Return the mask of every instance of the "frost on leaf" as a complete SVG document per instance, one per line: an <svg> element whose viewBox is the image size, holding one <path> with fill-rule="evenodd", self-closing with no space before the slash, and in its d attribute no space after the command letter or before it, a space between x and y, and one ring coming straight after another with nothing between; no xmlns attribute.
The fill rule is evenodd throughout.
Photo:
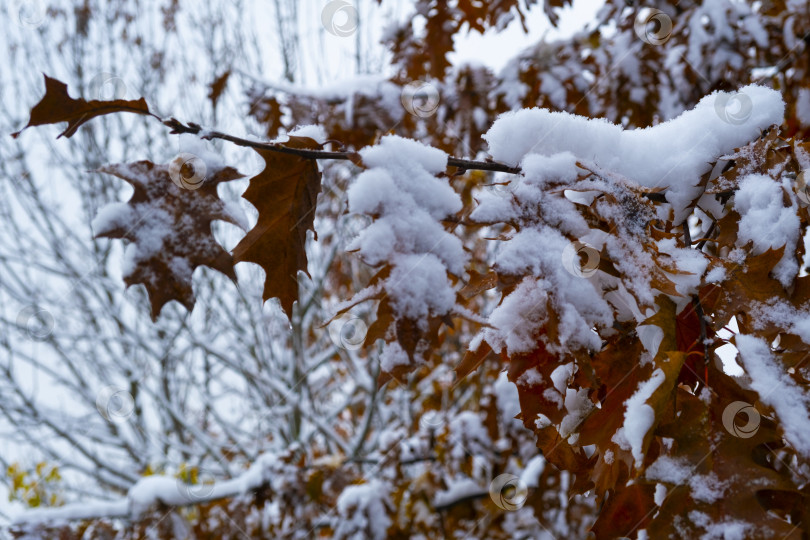
<svg viewBox="0 0 810 540"><path fill-rule="evenodd" d="M126 204L114 204L101 209L93 224L96 237L121 238L128 240L123 271L124 280L127 285L142 284L146 287L151 305L151 319L156 320L165 304L175 299L190 310L194 307L192 275L197 266L204 265L217 270L236 281L233 257L215 241L211 228L212 220L222 220L238 225L240 221L228 211L225 203L217 196L217 184L243 177L235 169L228 167L210 172L199 189L185 189L173 181L170 172L171 164L157 165L147 160L133 163L104 166L100 171L115 175L133 185L134 193Z"/></svg>
<svg viewBox="0 0 810 540"><path fill-rule="evenodd" d="M147 115L151 114L144 99L134 100L120 100L107 101L76 99L69 96L66 84L45 75L46 94L39 103L32 108L29 123L23 128L64 122L68 122L68 126L59 136L71 137L81 125L95 117L107 114L121 112L129 112ZM22 130L11 135L16 138Z"/></svg>
<svg viewBox="0 0 810 540"><path fill-rule="evenodd" d="M307 231L313 229L317 198L321 185L321 174L315 161L289 154L257 149L265 163L265 169L250 180L250 184L243 197L256 207L259 213L258 222L233 250L235 262L249 261L259 264L266 273L263 299L279 298L282 307L288 316L292 316L293 303L298 300L298 286L297 275L299 271L307 272L307 260L305 248ZM293 148L321 148L316 141L307 137L292 136L284 145Z"/></svg>

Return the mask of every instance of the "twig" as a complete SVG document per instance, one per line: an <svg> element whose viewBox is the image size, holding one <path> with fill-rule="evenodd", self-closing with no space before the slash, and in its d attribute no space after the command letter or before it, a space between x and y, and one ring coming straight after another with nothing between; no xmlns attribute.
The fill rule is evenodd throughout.
<svg viewBox="0 0 810 540"><path fill-rule="evenodd" d="M184 124L173 117L161 122L172 129L171 133L175 134L184 133L199 135L202 139L219 139L228 141L239 146L290 154L310 159L322 159L347 160L359 163L361 158L357 152L338 152L287 147L279 143L273 143L253 141L217 131L206 131L200 125L193 123ZM447 164L464 170L478 170L519 174L523 171L519 168L492 161L479 161L450 157Z"/></svg>
<svg viewBox="0 0 810 540"><path fill-rule="evenodd" d="M711 224L705 234L705 237L701 239L696 247L697 250L702 250L707 241L711 238L712 234L713 233L717 223L717 221L713 219Z"/></svg>

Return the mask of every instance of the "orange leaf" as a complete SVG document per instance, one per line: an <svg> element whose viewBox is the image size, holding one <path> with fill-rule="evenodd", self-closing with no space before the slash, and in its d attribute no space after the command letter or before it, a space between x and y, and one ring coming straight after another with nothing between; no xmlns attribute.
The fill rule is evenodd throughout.
<svg viewBox="0 0 810 540"><path fill-rule="evenodd" d="M482 274L470 268L469 273L470 275L469 282L458 292L464 300L468 300L473 297L478 295L485 291L493 288L497 285L498 277L496 273L492 271Z"/></svg>

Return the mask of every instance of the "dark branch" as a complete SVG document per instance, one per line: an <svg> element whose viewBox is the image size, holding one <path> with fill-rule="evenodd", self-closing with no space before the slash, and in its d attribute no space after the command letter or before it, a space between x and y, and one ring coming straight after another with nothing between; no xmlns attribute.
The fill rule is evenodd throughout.
<svg viewBox="0 0 810 540"><path fill-rule="evenodd" d="M348 160L356 163L360 163L360 156L355 152L344 152L291 148L279 143L273 143L253 141L234 136L217 131L206 131L199 125L192 123L184 124L174 118L163 120L163 124L171 128L173 134L185 133L197 135L204 139L219 139L228 141L239 146L290 154L309 159L319 159ZM448 165L464 170L478 170L521 174L521 169L492 161L479 161L450 157L448 161Z"/></svg>

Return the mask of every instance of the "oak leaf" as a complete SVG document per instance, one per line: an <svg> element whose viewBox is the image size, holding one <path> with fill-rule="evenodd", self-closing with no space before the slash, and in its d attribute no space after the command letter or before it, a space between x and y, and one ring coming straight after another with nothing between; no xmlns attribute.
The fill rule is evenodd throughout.
<svg viewBox="0 0 810 540"><path fill-rule="evenodd" d="M130 183L135 189L127 204L116 204L102 209L93 224L96 231L96 237L123 238L132 242L127 250L123 281L129 286L140 283L146 287L151 305L151 318L156 321L163 306L175 299L191 311L195 301L192 286L192 273L200 264L215 269L236 281L232 256L216 242L211 230L211 221L220 220L239 225L239 219L230 212L223 201L217 197L217 184L244 176L230 166L211 172L196 189L188 189L175 177L184 172L173 164L157 165L149 161L141 161L129 164L108 165L98 170L116 176Z"/></svg>
<svg viewBox="0 0 810 540"><path fill-rule="evenodd" d="M462 359L455 368L456 374L458 379L462 379L474 371L489 357L494 355L491 347L487 342L482 342L476 350L468 350Z"/></svg>
<svg viewBox="0 0 810 540"><path fill-rule="evenodd" d="M627 485L620 485L614 490L610 491L596 521L591 530L596 538L614 538L635 536L638 531L646 528L652 520L656 508L654 501L654 486L641 484L631 484Z"/></svg>
<svg viewBox="0 0 810 540"><path fill-rule="evenodd" d="M121 112L129 112L146 115L152 115L144 98L137 100L124 100L120 99L111 101L76 99L69 96L66 84L56 79L44 75L45 79L46 92L43 98L32 109L28 124L21 130L11 135L16 139L23 130L29 127L64 122L68 122L68 126L57 138L64 136L71 137L81 125L95 117L107 114Z"/></svg>
<svg viewBox="0 0 810 540"><path fill-rule="evenodd" d="M656 435L673 441L664 458L667 468L654 467L646 472L645 480L651 484L659 482L666 487L665 495L654 520L646 527L651 538L698 537L705 533L703 520L709 523L725 521L746 523L746 538L801 538L799 527L779 517L780 498L787 496L801 504L803 495L792 485L790 468L779 467L779 450L783 444L775 423L765 416L757 416L757 428L744 436L735 435L725 423L726 409L736 402L757 403L757 394L741 388L737 382L710 362L707 366L712 391L701 398L681 388L677 388L677 407L668 408L656 430ZM659 473L678 469L689 472L681 478Z"/></svg>
<svg viewBox="0 0 810 540"><path fill-rule="evenodd" d="M307 272L307 258L305 249L307 230L313 229L317 198L321 185L321 174L315 161L290 154L260 149L255 149L265 161L265 168L250 180L250 184L243 197L256 207L259 213L257 223L232 251L236 262L248 261L259 264L266 273L263 295L263 299L278 298L285 313L291 317L293 304L298 298L298 286L297 275L299 271ZM311 138L293 136L284 145L291 148L320 148L319 144Z"/></svg>

